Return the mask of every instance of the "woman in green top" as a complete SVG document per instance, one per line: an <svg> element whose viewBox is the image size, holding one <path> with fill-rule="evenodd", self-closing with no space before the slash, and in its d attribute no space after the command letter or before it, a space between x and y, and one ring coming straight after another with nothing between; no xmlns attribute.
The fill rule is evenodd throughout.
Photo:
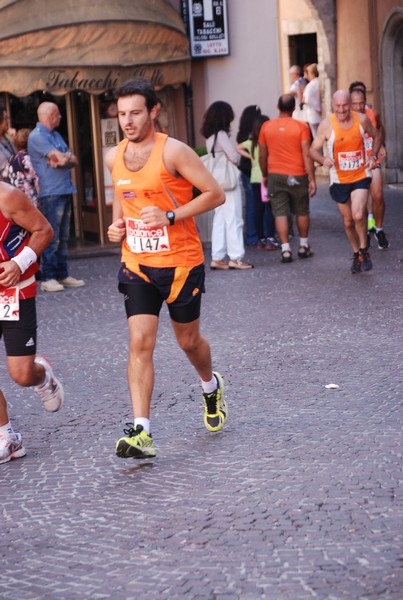
<svg viewBox="0 0 403 600"><path fill-rule="evenodd" d="M275 228L274 219L270 203L266 199L262 199L261 189L262 175L259 163L259 149L258 140L260 129L263 123L269 120L269 117L265 115L258 115L254 122L252 128L251 138L237 145L236 149L240 155L251 159L251 172L250 181L253 193L255 222L256 229L259 240L256 247L260 249L274 250L278 249L278 245L275 241Z"/></svg>

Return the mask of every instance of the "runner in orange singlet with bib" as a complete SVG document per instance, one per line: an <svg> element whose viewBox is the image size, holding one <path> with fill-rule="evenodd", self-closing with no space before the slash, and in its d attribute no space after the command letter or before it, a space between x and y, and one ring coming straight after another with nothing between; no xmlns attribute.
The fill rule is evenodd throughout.
<svg viewBox="0 0 403 600"><path fill-rule="evenodd" d="M167 304L177 342L184 351L200 377L203 393L205 426L210 431L221 430L227 419L227 408L224 398L224 383L220 374L212 371L210 346L199 330L201 295L204 291L204 276L203 251L194 220L195 216L211 210L225 201L224 193L193 150L183 143L164 134L155 132L154 125L158 110L158 100L150 80L140 77L123 84L116 92L119 122L126 139L107 153L106 162L114 184L113 221L108 230L110 242L122 242L122 264L118 275L120 291L124 296L130 339L128 379L135 420L116 443L116 454L123 458L146 458L156 456L150 425L150 408L154 379L153 353L157 335L159 315L163 302ZM200 195L193 199L193 188L200 190Z"/></svg>
<svg viewBox="0 0 403 600"><path fill-rule="evenodd" d="M383 142L377 156L376 167L372 173L372 179L370 187L370 195L368 203L368 210L370 214L368 217L368 246L370 243L372 231L378 244L378 248L381 250L387 249L390 245L383 228L383 222L385 214L385 202L383 192L383 182L381 164L380 160L383 160L386 156L386 149ZM366 93L365 88L357 88L353 87L351 91L352 106L353 110L367 115L374 127L381 131L382 139L384 133L384 129L380 121L379 115L371 108L366 105ZM373 139L366 133L365 143L368 156L372 154Z"/></svg>
<svg viewBox="0 0 403 600"><path fill-rule="evenodd" d="M318 162L330 170L330 195L336 202L343 221L346 234L353 250L353 258L351 268L353 274L372 269L372 264L367 245L367 204L372 170L376 167L377 153L381 145L381 135L365 114L352 112L350 94L344 90L338 90L333 97L333 105L334 113L321 122L318 129L317 135L310 148L310 154L314 161ZM365 133L373 137L373 153L368 158L365 147ZM322 152L325 142L327 146L327 156L323 156Z"/></svg>

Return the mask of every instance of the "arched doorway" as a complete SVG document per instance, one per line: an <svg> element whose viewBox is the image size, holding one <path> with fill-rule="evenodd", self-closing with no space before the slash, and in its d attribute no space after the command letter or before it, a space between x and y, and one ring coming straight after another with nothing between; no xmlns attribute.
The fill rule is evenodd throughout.
<svg viewBox="0 0 403 600"><path fill-rule="evenodd" d="M403 8L397 6L388 16L385 22L381 45L381 67L383 103L383 121L385 125L387 149L388 154L386 163L385 174L386 182L390 183L403 182L403 140L402 136L403 126L403 112L401 108L401 102L403 95Z"/></svg>

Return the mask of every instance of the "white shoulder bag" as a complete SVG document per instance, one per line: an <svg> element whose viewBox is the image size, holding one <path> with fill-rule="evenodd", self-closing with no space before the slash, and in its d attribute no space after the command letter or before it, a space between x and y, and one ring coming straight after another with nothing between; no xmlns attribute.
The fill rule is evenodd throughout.
<svg viewBox="0 0 403 600"><path fill-rule="evenodd" d="M210 152L200 158L205 166L223 189L225 191L230 191L236 188L240 176L240 172L236 165L229 160L224 152L216 152L214 150L217 137L216 133L211 153Z"/></svg>

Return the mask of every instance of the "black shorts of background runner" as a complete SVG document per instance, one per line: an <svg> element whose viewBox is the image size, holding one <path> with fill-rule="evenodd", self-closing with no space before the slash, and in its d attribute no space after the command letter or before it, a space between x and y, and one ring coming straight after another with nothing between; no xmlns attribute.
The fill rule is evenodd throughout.
<svg viewBox="0 0 403 600"><path fill-rule="evenodd" d="M7 356L28 356L36 354L37 331L36 302L35 297L19 301L19 321L0 321L0 339L3 335Z"/></svg>
<svg viewBox="0 0 403 600"><path fill-rule="evenodd" d="M130 271L127 278L127 270L123 265L119 274L119 291L124 294L125 307L127 318L134 315L144 314L159 315L162 305L169 297L175 277L176 268L157 268L140 266L141 271L149 278L150 283ZM179 323L188 323L200 318L201 295L205 290L205 274L204 263L191 269L176 299L167 304L171 319Z"/></svg>
<svg viewBox="0 0 403 600"><path fill-rule="evenodd" d="M352 191L359 189L369 189L372 179L371 177L368 177L353 183L334 183L329 187L329 192L333 200L339 203L344 203L348 201L350 197Z"/></svg>

